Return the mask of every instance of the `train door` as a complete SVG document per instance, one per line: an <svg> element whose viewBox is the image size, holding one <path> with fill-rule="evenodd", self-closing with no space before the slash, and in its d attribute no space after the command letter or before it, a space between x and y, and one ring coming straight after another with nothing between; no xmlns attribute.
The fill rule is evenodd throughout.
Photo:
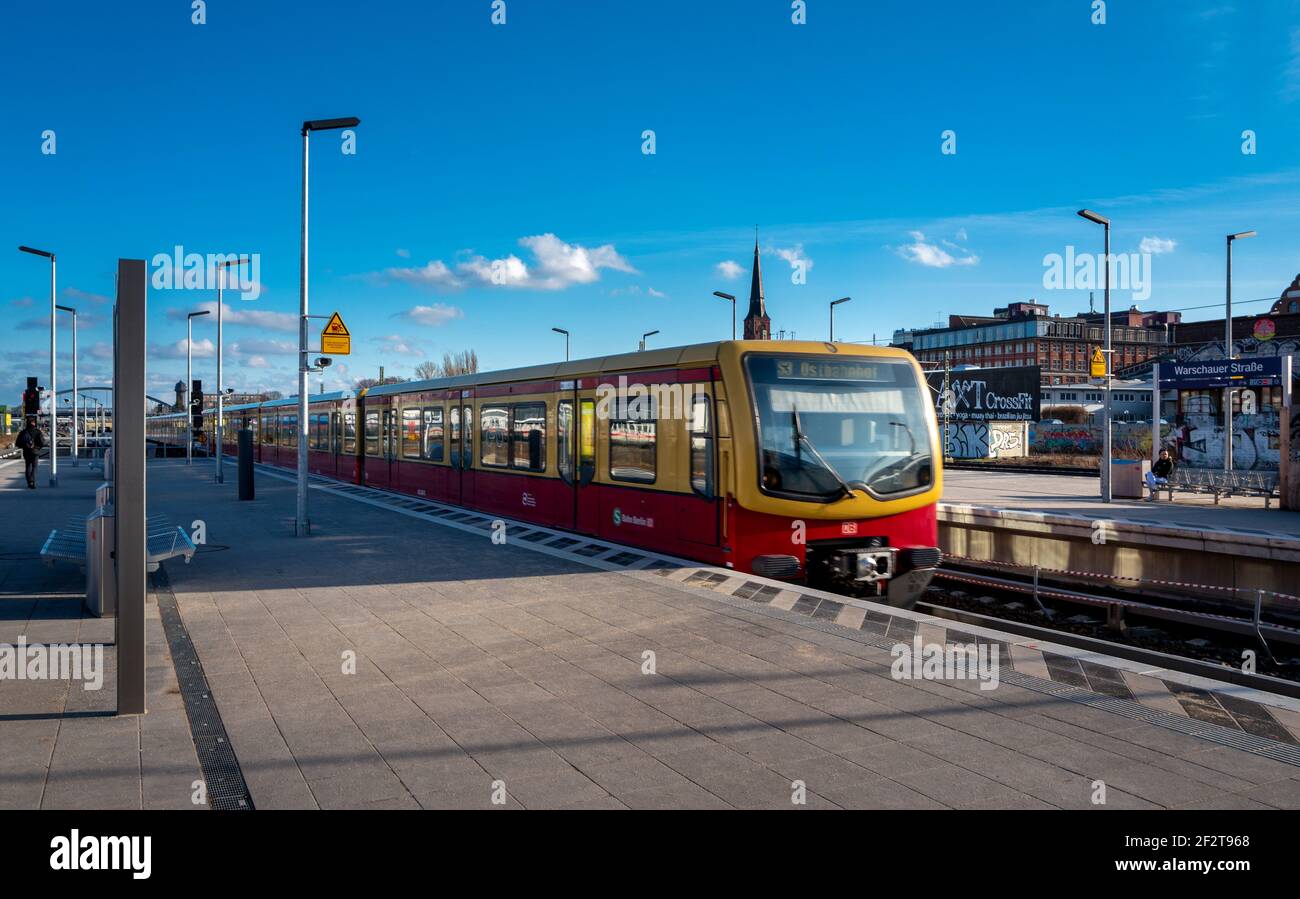
<svg viewBox="0 0 1300 899"><path fill-rule="evenodd" d="M462 466L460 472L461 485L460 490L461 495L460 504L471 508L475 501L474 461L475 457L474 439L475 427L473 406L471 405L472 391L463 390L461 398Z"/></svg>
<svg viewBox="0 0 1300 899"><path fill-rule="evenodd" d="M450 468L447 479L446 500L455 504L461 504L462 469L463 465L461 414L458 397L450 400L447 409L447 418L448 448Z"/></svg>
<svg viewBox="0 0 1300 899"><path fill-rule="evenodd" d="M557 405L557 461L561 478L572 489L571 500L557 516L562 527L593 534L597 532L599 519L598 488L594 483L596 443L596 400L591 390L579 391L566 392Z"/></svg>
<svg viewBox="0 0 1300 899"><path fill-rule="evenodd" d="M385 454L388 471L388 488L394 490L399 489L400 469L398 462L402 436L399 431L400 423L400 413L394 397L385 413L384 434Z"/></svg>
<svg viewBox="0 0 1300 899"><path fill-rule="evenodd" d="M685 430L690 494L679 494L677 505L678 538L685 541L713 546L718 544L718 524L721 505L717 498L717 474L714 406L712 399L703 389L693 395Z"/></svg>

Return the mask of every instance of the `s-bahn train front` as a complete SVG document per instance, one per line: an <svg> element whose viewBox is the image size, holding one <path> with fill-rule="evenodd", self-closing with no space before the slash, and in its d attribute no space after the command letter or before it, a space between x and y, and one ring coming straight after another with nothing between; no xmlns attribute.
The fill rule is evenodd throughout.
<svg viewBox="0 0 1300 899"><path fill-rule="evenodd" d="M866 597L882 597L895 606L911 606L926 588L940 560L935 509L943 488L937 419L922 372L911 355L899 349L810 342L743 342L723 344L719 349L732 420L731 475L727 513L734 568L776 578L804 579L811 585Z"/></svg>

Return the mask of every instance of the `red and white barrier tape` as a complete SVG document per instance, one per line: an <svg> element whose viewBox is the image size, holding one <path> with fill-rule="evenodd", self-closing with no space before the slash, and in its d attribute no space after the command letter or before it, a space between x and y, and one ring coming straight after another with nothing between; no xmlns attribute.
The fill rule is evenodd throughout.
<svg viewBox="0 0 1300 899"><path fill-rule="evenodd" d="M1248 588L1200 584L1159 579L1144 578L1115 574L1104 574L1085 571L1049 568L994 560L984 560L944 553L943 558L985 566L998 566L1029 571L1036 569L1041 573L1059 574L1103 580L1120 580L1138 583L1202 590L1228 592L1234 594L1244 593L1253 596L1261 592L1268 596L1300 603L1300 596L1273 591Z"/></svg>

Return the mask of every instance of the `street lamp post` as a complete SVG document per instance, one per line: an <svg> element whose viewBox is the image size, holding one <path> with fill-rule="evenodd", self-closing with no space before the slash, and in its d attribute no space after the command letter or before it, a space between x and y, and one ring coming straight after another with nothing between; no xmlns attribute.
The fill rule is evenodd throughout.
<svg viewBox="0 0 1300 899"><path fill-rule="evenodd" d="M56 258L54 253L20 245L18 249L23 252L50 259L50 352L51 442L50 455L51 469L49 486L57 486L57 402L56 323Z"/></svg>
<svg viewBox="0 0 1300 899"><path fill-rule="evenodd" d="M1226 290L1225 313L1225 344L1224 348L1225 360L1229 361L1233 358L1232 349L1233 334L1232 313L1232 254L1234 241L1257 236L1255 230L1226 235ZM1224 470L1229 471L1233 470L1233 454L1232 437L1233 429L1232 390L1226 387L1223 396L1225 430L1224 457Z"/></svg>
<svg viewBox="0 0 1300 899"><path fill-rule="evenodd" d="M307 443L309 374L312 370L309 364L308 332L309 314L308 289L308 236L309 136L311 132L355 127L361 121L355 117L304 121L301 128L302 144L301 243L300 256L300 305L298 369L297 477L295 532L298 537L306 537L309 531L308 510L308 448Z"/></svg>
<svg viewBox="0 0 1300 899"><path fill-rule="evenodd" d="M217 305L217 348L216 352L217 372L217 395L215 429L216 471L215 477L217 483L224 483L223 459L224 451L223 438L224 389L223 378L223 290L227 269L232 266L241 264L247 260L242 257L234 260L222 261L218 266Z"/></svg>
<svg viewBox="0 0 1300 899"><path fill-rule="evenodd" d="M77 356L77 310L73 307L57 305L55 309L71 313L72 320L72 397L71 462L74 467L78 467L78 445L77 399L78 379Z"/></svg>
<svg viewBox="0 0 1300 899"><path fill-rule="evenodd" d="M1103 225L1105 237L1104 251L1105 281L1104 322L1105 335L1104 339L1105 385L1103 409L1103 452L1101 476L1101 497L1103 502L1108 503L1112 501L1111 467L1112 459L1111 394L1112 358L1110 232L1110 220L1089 210L1079 210L1078 215L1092 222Z"/></svg>
<svg viewBox="0 0 1300 899"><path fill-rule="evenodd" d="M834 318L836 306L850 301L852 297L846 297L833 301L829 303L830 312L830 319L829 338L830 342L834 343Z"/></svg>
<svg viewBox="0 0 1300 899"><path fill-rule="evenodd" d="M714 291L712 295L730 301L732 308L732 340L736 340L736 297L732 295L718 291Z"/></svg>
<svg viewBox="0 0 1300 899"><path fill-rule="evenodd" d="M565 339L565 358L566 362L569 361L570 355L570 336L569 331L554 326L551 331L564 335Z"/></svg>
<svg viewBox="0 0 1300 899"><path fill-rule="evenodd" d="M185 408L187 419L184 432L188 435L186 443L186 457L187 465L192 465L193 424L192 367L192 324L193 318L210 314L209 310L199 311L187 314L187 369L185 394L187 399Z"/></svg>
<svg viewBox="0 0 1300 899"><path fill-rule="evenodd" d="M642 336L640 341L639 350L643 352L646 347L646 338L659 334L660 330L654 330L649 332L645 332Z"/></svg>

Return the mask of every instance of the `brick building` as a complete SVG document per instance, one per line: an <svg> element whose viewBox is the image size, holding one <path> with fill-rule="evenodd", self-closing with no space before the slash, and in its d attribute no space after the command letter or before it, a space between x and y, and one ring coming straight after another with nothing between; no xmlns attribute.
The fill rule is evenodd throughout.
<svg viewBox="0 0 1300 899"><path fill-rule="evenodd" d="M1030 301L1014 303L994 310L993 316L950 315L948 328L921 329L896 333L894 344L908 347L924 366L942 365L946 358L950 365L967 364L988 367L1040 366L1043 385L1058 385L1087 381L1093 349L1104 346L1104 314L1094 312L1065 317L1050 314L1048 305ZM1128 310L1112 311L1112 346L1115 369L1131 366L1166 353L1173 340L1173 331L1181 319L1178 312L1143 312L1134 307Z"/></svg>

